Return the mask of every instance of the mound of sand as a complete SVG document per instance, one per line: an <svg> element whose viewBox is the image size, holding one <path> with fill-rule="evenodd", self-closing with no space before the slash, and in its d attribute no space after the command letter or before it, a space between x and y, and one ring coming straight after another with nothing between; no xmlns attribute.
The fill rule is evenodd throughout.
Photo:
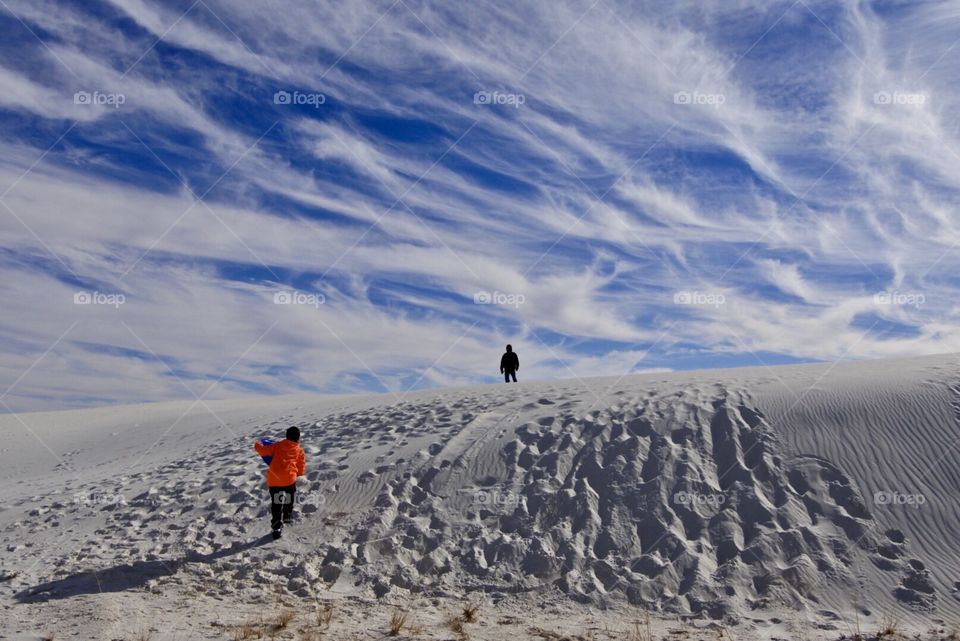
<svg viewBox="0 0 960 641"><path fill-rule="evenodd" d="M883 611L907 622L959 622L958 480L953 462L958 433L956 357L930 357L909 360L632 376L619 379L490 386L411 394L399 401L391 396L277 399L211 403L210 410L178 404L2 417L0 424L10 436L2 459L7 473L21 480L2 494L0 572L15 608L62 603L84 595L192 593L222 600L249 601L277 588L306 599L327 591L383 597L399 594L559 594L575 608L626 602L648 610L748 623L801 610L827 628L853 612ZM262 464L250 448L254 437L279 434L288 423L301 426L310 471L301 484L300 520L276 543L268 542Z"/></svg>

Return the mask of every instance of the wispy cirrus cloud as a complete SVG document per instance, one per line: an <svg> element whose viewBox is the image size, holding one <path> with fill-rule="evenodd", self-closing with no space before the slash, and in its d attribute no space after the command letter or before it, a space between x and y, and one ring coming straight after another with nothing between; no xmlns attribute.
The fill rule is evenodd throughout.
<svg viewBox="0 0 960 641"><path fill-rule="evenodd" d="M960 15L939 4L788 2L544 3L448 5L404 0L334 4L123 0L93 4L63 1L9 2L0 17L11 39L0 47L0 195L2 328L0 380L8 406L20 410L179 398L263 393L380 390L493 380L502 343L517 345L526 378L617 375L632 371L940 352L956 349L957 230L952 208L960 181L954 114ZM78 291L124 296L122 305L74 303ZM281 292L303 294L292 303L274 302Z"/></svg>

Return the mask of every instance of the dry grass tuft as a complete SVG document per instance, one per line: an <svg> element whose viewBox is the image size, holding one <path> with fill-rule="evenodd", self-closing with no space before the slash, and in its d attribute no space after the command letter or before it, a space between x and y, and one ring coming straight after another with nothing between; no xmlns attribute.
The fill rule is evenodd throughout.
<svg viewBox="0 0 960 641"><path fill-rule="evenodd" d="M644 611L644 618L642 623L639 619L634 621L634 626L630 633L629 641L653 641L653 638L651 630L649 612Z"/></svg>
<svg viewBox="0 0 960 641"><path fill-rule="evenodd" d="M478 603L471 602L465 605L462 610L462 617L465 623L473 623L477 621L477 614L480 608Z"/></svg>
<svg viewBox="0 0 960 641"><path fill-rule="evenodd" d="M459 635L464 636L466 635L466 631L464 625L465 621L462 616L453 616L449 618L447 623L450 630Z"/></svg>
<svg viewBox="0 0 960 641"><path fill-rule="evenodd" d="M331 603L319 603L318 601L316 613L316 623L318 627L325 628L329 628L332 622L334 613L334 605Z"/></svg>
<svg viewBox="0 0 960 641"><path fill-rule="evenodd" d="M296 612L291 609L284 609L279 612L273 624L275 630L282 630L287 628L289 624L296 616Z"/></svg>
<svg viewBox="0 0 960 641"><path fill-rule="evenodd" d="M251 623L245 623L234 628L232 637L233 641L247 641L250 639L260 639L263 635L262 625Z"/></svg>
<svg viewBox="0 0 960 641"><path fill-rule="evenodd" d="M408 619L408 614L400 610L394 610L391 616L389 626L390 629L389 636L399 636L403 629L407 627Z"/></svg>
<svg viewBox="0 0 960 641"><path fill-rule="evenodd" d="M881 626L876 635L877 639L883 639L887 637L896 637L898 630L898 621L894 618L889 616L885 616L882 620Z"/></svg>

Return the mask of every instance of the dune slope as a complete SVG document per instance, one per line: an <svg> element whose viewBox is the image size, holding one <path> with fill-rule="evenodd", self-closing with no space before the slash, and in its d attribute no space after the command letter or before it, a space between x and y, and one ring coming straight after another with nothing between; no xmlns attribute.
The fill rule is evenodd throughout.
<svg viewBox="0 0 960 641"><path fill-rule="evenodd" d="M919 627L932 622L960 623L959 479L955 463L960 446L958 357L939 356L885 361L708 371L504 385L364 397L294 397L209 403L209 407L171 404L2 417L4 489L0 496L0 567L9 607L31 613L56 605L67 633L69 617L85 616L107 627L113 620L101 608L104 598L150 610L142 595L250 602L275 589L302 598L341 593L388 599L399 594L559 595L572 609L627 604L658 612L700 616L750 627L797 611L822 629L840 628L855 609L866 618L882 611ZM299 520L279 542L268 542L263 466L250 447L254 437L279 434L290 423L301 426L309 471L300 486Z"/></svg>

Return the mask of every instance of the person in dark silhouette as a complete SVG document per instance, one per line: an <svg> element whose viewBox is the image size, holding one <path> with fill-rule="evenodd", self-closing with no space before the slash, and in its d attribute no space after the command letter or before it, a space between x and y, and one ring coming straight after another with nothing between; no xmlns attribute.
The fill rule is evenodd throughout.
<svg viewBox="0 0 960 641"><path fill-rule="evenodd" d="M512 381L517 383L516 372L519 368L519 360L517 354L512 350L512 346L508 344L506 347L506 351L503 355L500 362L500 371L505 377L505 382L509 383L512 376Z"/></svg>

